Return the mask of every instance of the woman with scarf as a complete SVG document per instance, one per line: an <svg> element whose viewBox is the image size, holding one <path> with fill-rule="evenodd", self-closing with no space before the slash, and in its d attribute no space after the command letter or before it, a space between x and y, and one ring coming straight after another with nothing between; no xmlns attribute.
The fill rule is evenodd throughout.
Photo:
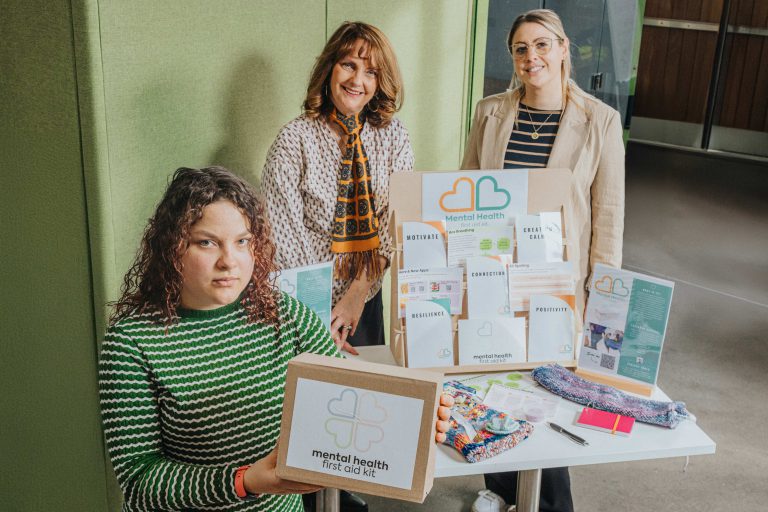
<svg viewBox="0 0 768 512"><path fill-rule="evenodd" d="M413 171L413 155L408 134L402 123L392 117L401 107L403 96L401 75L394 52L387 38L379 29L361 22L345 22L330 37L311 72L302 115L282 127L268 153L262 176L262 191L276 249L276 262L281 269L334 261L333 306L331 316L331 335L338 348L357 354L353 346L384 345L383 310L381 288L383 274L389 263L392 244L389 234L389 177L392 172ZM343 511L366 511L368 506L358 496L342 491L341 506ZM309 497L305 502L311 511L314 503Z"/></svg>
<svg viewBox="0 0 768 512"><path fill-rule="evenodd" d="M388 203L390 173L413 170L413 156L408 134L402 123L392 117L401 107L403 96L402 80L395 55L386 36L377 28L361 22L344 22L330 38L312 69L302 115L282 127L268 154L262 177L262 189L277 251L276 262L284 269L334 260L334 276L331 333L338 346L355 354L354 346L384 344L384 334L381 280L390 258L391 246Z"/></svg>

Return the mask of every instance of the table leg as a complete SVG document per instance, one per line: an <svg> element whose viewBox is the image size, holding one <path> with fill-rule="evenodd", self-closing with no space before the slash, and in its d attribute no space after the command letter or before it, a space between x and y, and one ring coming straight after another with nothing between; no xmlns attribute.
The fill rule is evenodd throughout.
<svg viewBox="0 0 768 512"><path fill-rule="evenodd" d="M316 492L316 512L339 512L340 508L340 492L338 489L326 488Z"/></svg>
<svg viewBox="0 0 768 512"><path fill-rule="evenodd" d="M539 508L539 504L542 469L534 469L532 470L518 471L518 479L516 503L516 512L538 512Z"/></svg>

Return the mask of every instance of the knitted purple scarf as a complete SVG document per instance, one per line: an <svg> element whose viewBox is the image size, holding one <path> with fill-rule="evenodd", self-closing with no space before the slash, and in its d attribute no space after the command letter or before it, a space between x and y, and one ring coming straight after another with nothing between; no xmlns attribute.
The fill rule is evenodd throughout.
<svg viewBox="0 0 768 512"><path fill-rule="evenodd" d="M683 402L666 402L642 398L627 394L612 387L596 383L580 378L572 372L559 365L554 364L535 368L532 372L532 377L541 385L553 393L574 402L597 409L632 417L639 421L671 428L675 428L681 420L692 417Z"/></svg>

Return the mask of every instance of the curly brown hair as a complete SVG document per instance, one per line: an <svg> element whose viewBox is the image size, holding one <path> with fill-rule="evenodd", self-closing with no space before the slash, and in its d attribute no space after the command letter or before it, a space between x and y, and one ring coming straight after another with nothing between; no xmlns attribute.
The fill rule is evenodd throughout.
<svg viewBox="0 0 768 512"><path fill-rule="evenodd" d="M205 207L219 200L230 200L247 219L255 260L253 274L241 301L250 322L260 321L278 326L278 294L273 277L277 269L274 262L275 250L261 202L250 185L223 167L214 166L200 169L182 167L176 170L154 214L150 219L142 237L141 245L133 265L124 277L120 299L110 304L114 308L109 322L114 323L130 315L146 313L160 313L167 326L176 321L183 283L181 259L188 247L191 227L202 217Z"/></svg>
<svg viewBox="0 0 768 512"><path fill-rule="evenodd" d="M339 61L351 53L357 41L362 40L365 44L360 50L367 52L371 61L378 69L378 81L377 92L364 109L365 119L375 128L385 128L391 121L393 116L402 106L404 95L401 74L394 51L388 39L377 27L361 22L353 22L345 21L330 37L312 70L303 107L304 112L309 118L328 117L334 108L328 89L333 68Z"/></svg>

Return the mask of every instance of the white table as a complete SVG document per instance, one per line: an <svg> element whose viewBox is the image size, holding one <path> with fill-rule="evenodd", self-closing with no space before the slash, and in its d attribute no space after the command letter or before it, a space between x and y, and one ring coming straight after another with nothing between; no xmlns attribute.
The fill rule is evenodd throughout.
<svg viewBox="0 0 768 512"><path fill-rule="evenodd" d="M574 418L583 406L560 398L557 416L551 420L588 441L590 446L581 446L549 428L544 422L535 424L535 429L531 436L513 449L482 462L470 464L455 450L442 444L438 447L436 459L435 477L463 476L508 471L519 471L517 506L517 512L537 512L538 507L541 470L545 468L562 467L708 454L715 454L716 444L692 421L683 421L674 429L667 428L636 422L630 437L614 436L594 430L573 426ZM396 364L388 347L357 347L361 359L382 364ZM334 510L334 498L332 491L326 491L327 510ZM652 398L660 400L669 400L668 396L657 388Z"/></svg>

